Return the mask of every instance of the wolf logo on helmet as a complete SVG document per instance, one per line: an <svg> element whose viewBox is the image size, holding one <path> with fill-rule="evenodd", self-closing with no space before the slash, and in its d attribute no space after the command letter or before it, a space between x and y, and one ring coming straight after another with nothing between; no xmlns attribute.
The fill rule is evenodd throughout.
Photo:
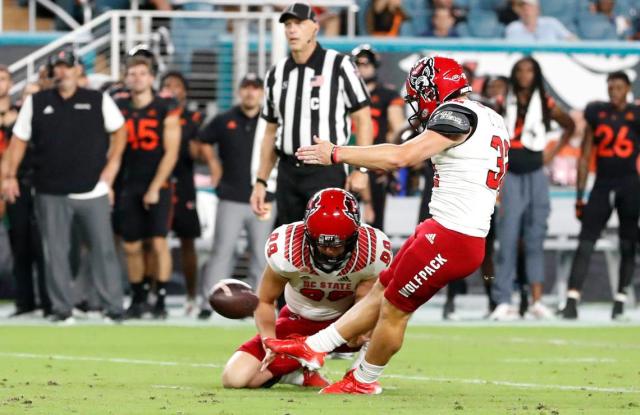
<svg viewBox="0 0 640 415"><path fill-rule="evenodd" d="M409 78L410 86L425 99L433 99L434 93L437 100L437 90L434 81L435 72L434 67L434 62L433 58L429 57L427 58L423 58L416 63L411 71Z"/></svg>
<svg viewBox="0 0 640 415"><path fill-rule="evenodd" d="M410 105L414 112L407 121L419 132L424 129L430 116L440 104L471 91L468 81L461 66L453 59L438 56L434 57L425 57L417 61L412 68L405 84L405 101Z"/></svg>

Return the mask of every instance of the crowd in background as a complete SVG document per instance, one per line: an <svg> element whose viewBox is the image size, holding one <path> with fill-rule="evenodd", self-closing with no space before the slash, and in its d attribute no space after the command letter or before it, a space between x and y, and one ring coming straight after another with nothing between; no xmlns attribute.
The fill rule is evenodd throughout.
<svg viewBox="0 0 640 415"><path fill-rule="evenodd" d="M516 41L539 40L547 41L584 39L591 40L640 39L640 3L636 0L571 0L560 2L552 0L358 0L357 34L377 36L412 36L438 38L503 38ZM347 31L347 12L343 7L314 7L324 36L344 35ZM130 0L100 0L90 4L95 16L110 10L131 8ZM166 0L151 0L139 2L140 9L167 11L182 9L190 10L190 6L176 6ZM66 0L56 2L75 18L82 20L82 3ZM199 5L197 10L219 10L230 11L239 10L238 6L217 6ZM68 26L60 19L56 19L56 30L67 30Z"/></svg>

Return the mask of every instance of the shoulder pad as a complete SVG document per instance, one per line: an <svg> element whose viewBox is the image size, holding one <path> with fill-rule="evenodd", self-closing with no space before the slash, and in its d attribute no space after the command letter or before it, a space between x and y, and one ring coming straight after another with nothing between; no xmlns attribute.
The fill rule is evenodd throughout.
<svg viewBox="0 0 640 415"><path fill-rule="evenodd" d="M454 103L442 105L436 109L429 119L427 125L427 129L440 133L446 136L453 136L470 133L475 127L477 123L477 115L471 110L461 105Z"/></svg>
<svg viewBox="0 0 640 415"><path fill-rule="evenodd" d="M281 275L297 271L303 265L302 250L302 243L296 243L296 240L300 240L303 238L304 228L301 221L290 224L281 226L272 232L265 244L265 255L268 265L277 273Z"/></svg>

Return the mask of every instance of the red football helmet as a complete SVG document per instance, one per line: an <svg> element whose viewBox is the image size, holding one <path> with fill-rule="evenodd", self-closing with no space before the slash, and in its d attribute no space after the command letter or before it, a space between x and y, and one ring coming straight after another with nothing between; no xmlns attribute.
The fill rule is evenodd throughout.
<svg viewBox="0 0 640 415"><path fill-rule="evenodd" d="M461 65L453 59L438 56L433 57L423 57L414 64L407 78L405 85L405 101L410 105L414 112L409 118L410 124L416 129L424 129L426 123L433 112L441 103L471 91L467 78Z"/></svg>
<svg viewBox="0 0 640 415"><path fill-rule="evenodd" d="M315 266L327 273L332 272L342 267L350 257L357 243L360 224L360 214L358 202L352 194L342 189L336 188L329 188L317 192L309 201L307 205L304 219L305 235L311 246L311 255ZM344 246L344 252L336 257L321 253L318 247L339 247Z"/></svg>

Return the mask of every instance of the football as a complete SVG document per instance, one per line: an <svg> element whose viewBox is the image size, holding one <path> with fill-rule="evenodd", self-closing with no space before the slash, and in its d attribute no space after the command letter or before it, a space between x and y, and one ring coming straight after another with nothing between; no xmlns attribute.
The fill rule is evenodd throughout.
<svg viewBox="0 0 640 415"><path fill-rule="evenodd" d="M209 296L209 302L214 311L223 316L230 319L241 319L251 317L258 304L258 298L253 291L251 286L242 281L234 279L224 279L212 287Z"/></svg>

